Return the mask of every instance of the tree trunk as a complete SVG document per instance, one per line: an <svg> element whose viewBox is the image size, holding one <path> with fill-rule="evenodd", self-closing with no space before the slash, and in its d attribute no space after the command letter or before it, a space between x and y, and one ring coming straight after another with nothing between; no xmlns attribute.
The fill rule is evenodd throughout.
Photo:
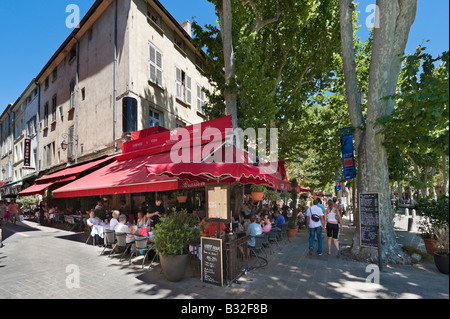
<svg viewBox="0 0 450 319"><path fill-rule="evenodd" d="M342 47L346 92L352 124L356 129L356 137L358 161L358 192L378 192L380 197L380 218L382 259L386 262L409 262L408 258L397 245L393 222L394 212L390 204L389 175L386 149L383 144L384 140L384 135L380 133L381 127L375 123L380 117L392 114L395 104L395 100L385 98L394 95L396 89L401 68L401 59L404 53L410 29L415 17L417 4L415 0L377 0L377 13L380 23L379 27L375 29L372 50L372 57L369 72L369 85L365 131L360 130L362 113L360 97L357 83L356 68L354 57L352 15L354 8L352 0L340 0ZM352 250L354 254L371 261L377 261L377 251L360 249L358 240L354 240ZM359 228L357 232L359 237Z"/></svg>
<svg viewBox="0 0 450 319"><path fill-rule="evenodd" d="M232 15L231 0L223 0L222 7L218 9L221 26L221 31L223 47L224 61L225 71L226 87L224 93L227 115L232 115L232 121L233 129L238 128L237 115L237 100L235 86L235 78L236 74L235 61L235 57L232 38Z"/></svg>
<svg viewBox="0 0 450 319"><path fill-rule="evenodd" d="M444 195L448 194L448 185L447 168L447 157L446 155L442 155L443 169L443 193Z"/></svg>

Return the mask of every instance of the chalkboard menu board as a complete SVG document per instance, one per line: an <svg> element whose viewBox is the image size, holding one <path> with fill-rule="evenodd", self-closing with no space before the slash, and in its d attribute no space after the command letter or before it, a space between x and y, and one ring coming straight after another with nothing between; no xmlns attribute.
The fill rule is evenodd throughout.
<svg viewBox="0 0 450 319"><path fill-rule="evenodd" d="M371 247L375 248L379 247L380 234L379 219L379 193L363 193L359 195L360 224L360 234L361 246L366 247Z"/></svg>
<svg viewBox="0 0 450 319"><path fill-rule="evenodd" d="M208 283L219 286L223 287L223 273L222 250L222 240L214 238L208 238L202 237L201 242L201 271L202 281Z"/></svg>

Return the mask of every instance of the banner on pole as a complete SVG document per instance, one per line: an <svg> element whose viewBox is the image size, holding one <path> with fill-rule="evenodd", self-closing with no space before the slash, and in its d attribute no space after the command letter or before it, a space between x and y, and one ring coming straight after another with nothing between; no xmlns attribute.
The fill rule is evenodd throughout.
<svg viewBox="0 0 450 319"><path fill-rule="evenodd" d="M339 130L342 132L341 143L343 166L344 180L350 180L356 177L356 168L354 158L353 133L352 135L351 127L347 128Z"/></svg>

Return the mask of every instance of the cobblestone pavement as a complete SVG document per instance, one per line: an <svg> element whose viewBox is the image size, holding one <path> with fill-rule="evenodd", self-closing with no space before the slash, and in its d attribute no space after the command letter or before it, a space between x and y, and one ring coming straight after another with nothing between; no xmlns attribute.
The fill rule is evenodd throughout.
<svg viewBox="0 0 450 319"><path fill-rule="evenodd" d="M253 269L235 283L222 287L213 286L200 281L200 276L191 266L182 282L172 283L165 280L158 264L149 271L148 262L143 270L140 265L143 257L136 257L130 266L128 259L120 261L118 257L109 258L100 254L103 248L85 244L85 235L47 227L43 227L33 222L26 221L15 226L9 224L3 225L3 241L4 247L0 249L0 298L21 299L157 299L220 300L237 299L266 300L273 299L376 299L449 299L449 276L438 272L432 260L426 259L413 266L384 266L379 275L379 283L367 282L368 278L376 277L378 267L326 254L326 241L324 241L324 255L308 254L307 232L304 228L298 232L296 237L282 243L282 249L268 255L268 263L266 267ZM415 234L417 219L412 232L406 231L407 220L405 216L397 215L395 223L399 243L424 249L422 240ZM343 248L350 246L352 235L355 229L347 219L340 241ZM249 265L257 265L253 257Z"/></svg>

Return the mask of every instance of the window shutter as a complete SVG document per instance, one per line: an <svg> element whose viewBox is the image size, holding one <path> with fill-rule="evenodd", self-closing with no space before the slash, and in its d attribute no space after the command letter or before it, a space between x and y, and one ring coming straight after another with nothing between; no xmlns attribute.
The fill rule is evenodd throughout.
<svg viewBox="0 0 450 319"><path fill-rule="evenodd" d="M191 105L191 95L192 97L191 88L191 77L187 75L186 76L186 95L185 99L186 98L185 102L190 105Z"/></svg>
<svg viewBox="0 0 450 319"><path fill-rule="evenodd" d="M158 51L156 51L156 67L157 71L156 78L156 83L161 86L163 85L162 74L162 54Z"/></svg>
<svg viewBox="0 0 450 319"><path fill-rule="evenodd" d="M151 45L150 46L150 81L157 83L156 82L156 52L155 48Z"/></svg>
<svg viewBox="0 0 450 319"><path fill-rule="evenodd" d="M176 68L176 96L178 99L182 99L182 71L177 66Z"/></svg>

